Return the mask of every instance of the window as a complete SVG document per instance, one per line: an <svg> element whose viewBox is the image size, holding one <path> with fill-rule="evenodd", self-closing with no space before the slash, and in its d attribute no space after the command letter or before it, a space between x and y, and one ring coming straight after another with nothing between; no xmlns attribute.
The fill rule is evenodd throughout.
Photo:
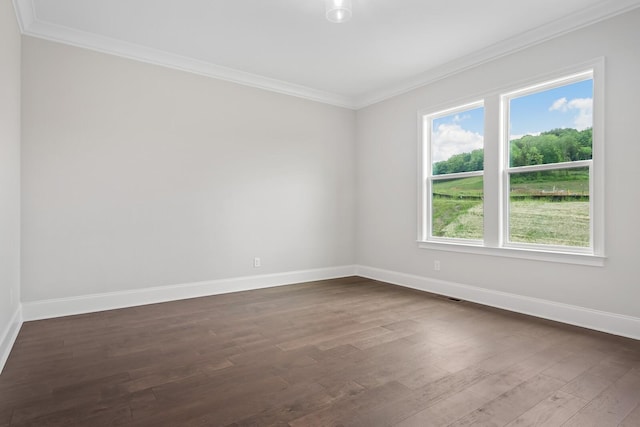
<svg viewBox="0 0 640 427"><path fill-rule="evenodd" d="M484 158L484 110L482 101L426 116L428 155L427 186L430 196L428 200L429 221L427 226L430 238L483 240L483 180Z"/></svg>
<svg viewBox="0 0 640 427"><path fill-rule="evenodd" d="M508 131L505 138L508 161L504 166L505 173L506 227L505 233L507 244L516 245L528 244L548 247L545 249L561 249L577 251L581 248L590 250L592 243L591 232L590 179L592 167L593 87L593 77L591 71L564 79L503 95L502 100Z"/></svg>
<svg viewBox="0 0 640 427"><path fill-rule="evenodd" d="M528 85L487 94L479 101L437 110L420 112L419 117L422 128L419 241L420 247L495 255L594 265L602 265L604 252L603 237L604 216L603 195L603 147L602 88L599 82L603 64L599 62L584 70L556 78L541 79Z"/></svg>

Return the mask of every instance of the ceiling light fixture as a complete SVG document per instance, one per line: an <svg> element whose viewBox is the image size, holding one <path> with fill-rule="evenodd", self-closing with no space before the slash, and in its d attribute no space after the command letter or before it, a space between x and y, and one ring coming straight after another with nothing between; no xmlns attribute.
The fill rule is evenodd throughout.
<svg viewBox="0 0 640 427"><path fill-rule="evenodd" d="M352 0L325 0L326 12L326 18L331 22L336 23L340 23L347 22L351 18L352 14Z"/></svg>

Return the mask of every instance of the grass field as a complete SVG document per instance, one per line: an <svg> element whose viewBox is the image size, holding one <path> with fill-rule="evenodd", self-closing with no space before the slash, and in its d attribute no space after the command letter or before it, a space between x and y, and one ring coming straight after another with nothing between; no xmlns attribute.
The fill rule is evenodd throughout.
<svg viewBox="0 0 640 427"><path fill-rule="evenodd" d="M579 201L550 202L537 200L533 201L515 201L510 204L510 242L532 243L566 246L589 246L590 233L589 220L589 202Z"/></svg>
<svg viewBox="0 0 640 427"><path fill-rule="evenodd" d="M483 205L482 200L466 200L438 198L434 198L432 203L433 211L432 235L442 237L451 237L473 239L482 239L483 233Z"/></svg>
<svg viewBox="0 0 640 427"><path fill-rule="evenodd" d="M588 181L570 181L564 182L560 181L542 182L517 183L511 184L511 194L518 194L543 193L566 192L569 194L589 195L589 182Z"/></svg>
<svg viewBox="0 0 640 427"><path fill-rule="evenodd" d="M483 239L483 205L482 201L483 189L483 176L458 179L434 181L432 205L433 210L432 231L433 236L473 239Z"/></svg>
<svg viewBox="0 0 640 427"><path fill-rule="evenodd" d="M512 194L518 197L511 200L509 220L510 226L510 241L514 242L583 247L589 246L590 230L588 192L588 174L573 174L565 180L545 177L539 181L528 179L512 184ZM433 210L432 231L433 236L469 239L483 239L483 182L482 177L466 178L434 182L432 205ZM553 200L551 194L580 194L581 198ZM540 197L541 193L549 193L550 197Z"/></svg>
<svg viewBox="0 0 640 427"><path fill-rule="evenodd" d="M589 195L589 172L588 168L577 168L558 171L534 172L511 175L510 189L512 195L549 194Z"/></svg>

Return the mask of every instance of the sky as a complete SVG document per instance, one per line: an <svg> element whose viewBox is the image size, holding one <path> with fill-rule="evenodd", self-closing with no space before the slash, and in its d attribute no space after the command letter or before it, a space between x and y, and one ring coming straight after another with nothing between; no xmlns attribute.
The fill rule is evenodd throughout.
<svg viewBox="0 0 640 427"><path fill-rule="evenodd" d="M449 158L453 155L472 151L483 147L484 123L484 108L480 107L449 115L434 119L432 123L432 137L431 141L432 157L432 162L435 163Z"/></svg>
<svg viewBox="0 0 640 427"><path fill-rule="evenodd" d="M544 131L559 128L573 128L580 131L592 126L592 114L593 80L586 80L537 93L512 99L510 103L510 128L511 140L526 135L536 135Z"/></svg>
<svg viewBox="0 0 640 427"><path fill-rule="evenodd" d="M558 128L573 128L579 130L583 130L592 126L592 108L593 80L587 80L512 99L510 103L510 139L516 139L526 135L537 135L545 131ZM433 119L431 146L433 163L447 159L454 155L483 148L484 132L484 109L481 107Z"/></svg>

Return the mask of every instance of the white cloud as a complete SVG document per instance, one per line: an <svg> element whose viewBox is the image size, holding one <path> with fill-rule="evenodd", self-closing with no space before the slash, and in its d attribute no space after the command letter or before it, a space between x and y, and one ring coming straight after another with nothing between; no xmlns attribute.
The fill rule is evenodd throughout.
<svg viewBox="0 0 640 427"><path fill-rule="evenodd" d="M553 103L549 108L549 111L559 111L563 113L569 112L577 110L577 114L574 118L574 125L577 130L583 130L592 127L593 107L593 98L576 98L569 101L565 98L560 98Z"/></svg>
<svg viewBox="0 0 640 427"><path fill-rule="evenodd" d="M471 116L467 114L461 116L458 114L457 114L453 117L452 121L455 123L459 123L463 121L471 118Z"/></svg>
<svg viewBox="0 0 640 427"><path fill-rule="evenodd" d="M555 101L549 109L549 111L553 111L558 110L565 112L566 112L567 101L568 100L564 97Z"/></svg>
<svg viewBox="0 0 640 427"><path fill-rule="evenodd" d="M478 133L463 129L454 119L454 123L441 123L433 133L432 148L432 161L436 162L449 159L452 155L474 151L472 150L483 148L483 136Z"/></svg>

